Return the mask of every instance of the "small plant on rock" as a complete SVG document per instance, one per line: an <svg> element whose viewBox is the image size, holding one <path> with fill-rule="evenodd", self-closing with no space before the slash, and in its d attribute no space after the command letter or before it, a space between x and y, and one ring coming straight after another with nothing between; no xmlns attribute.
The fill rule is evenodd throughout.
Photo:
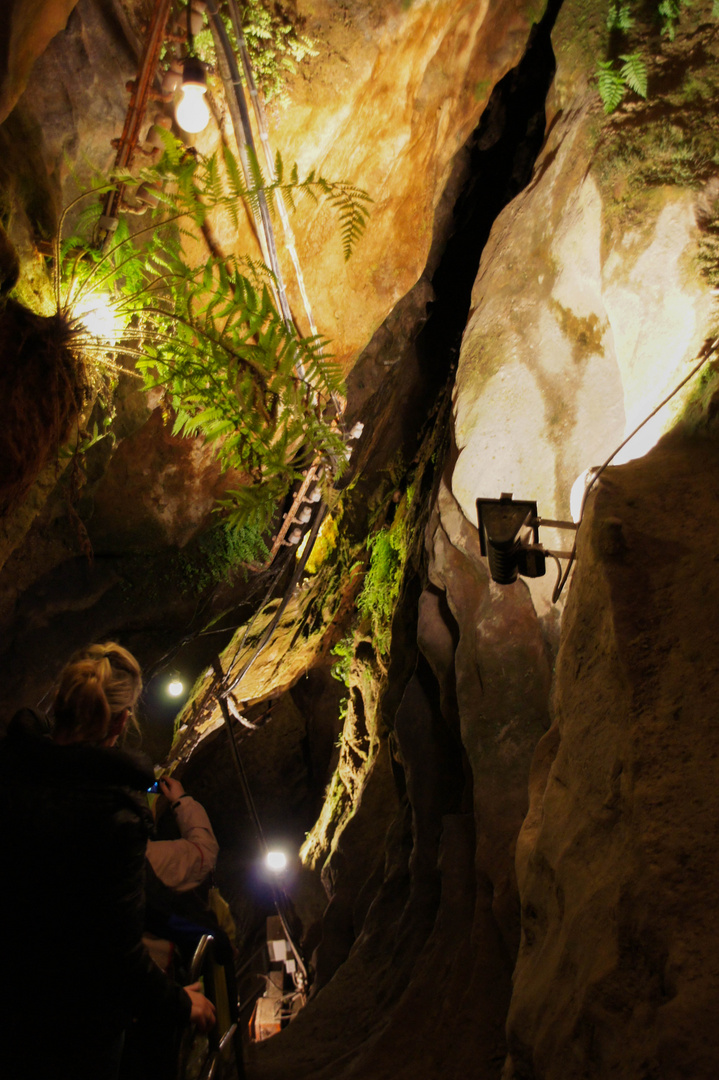
<svg viewBox="0 0 719 1080"><path fill-rule="evenodd" d="M358 609L370 618L372 629L374 646L379 653L388 654L391 640L391 622L399 595L408 554L409 534L409 520L407 514L412 501L413 490L409 487L391 526L380 530L368 538L367 545L370 551L370 565L365 577L362 591L357 600Z"/></svg>
<svg viewBox="0 0 719 1080"><path fill-rule="evenodd" d="M609 5L606 22L610 36L609 41L613 51L605 59L598 61L595 76L598 89L606 114L614 112L621 103L628 90L643 98L647 98L648 82L646 58L638 51L625 51L617 55L614 49L618 40L626 39L636 24L635 10L637 6L636 0L613 0ZM691 6L692 0L660 0L655 5L655 13L662 35L674 40L679 19L683 10ZM717 18L719 14L719 4L715 3L712 17Z"/></svg>
<svg viewBox="0 0 719 1080"><path fill-rule="evenodd" d="M614 60L599 61L596 76L600 95L606 113L614 112L623 99L627 90L631 90L639 96L647 98L647 73L646 64L638 53L620 55L622 66L618 71L614 66Z"/></svg>
<svg viewBox="0 0 719 1080"><path fill-rule="evenodd" d="M309 57L318 55L314 40L302 33L298 25L296 16L277 0L271 4L258 0L247 0L238 4L243 33L257 82L267 102L274 101L285 103L288 99L286 84L288 76L296 73L300 64ZM214 44L211 30L207 27L195 36L194 43L197 54L204 62L212 65L214 61ZM222 11L221 15L230 41L236 46L234 28L228 15Z"/></svg>

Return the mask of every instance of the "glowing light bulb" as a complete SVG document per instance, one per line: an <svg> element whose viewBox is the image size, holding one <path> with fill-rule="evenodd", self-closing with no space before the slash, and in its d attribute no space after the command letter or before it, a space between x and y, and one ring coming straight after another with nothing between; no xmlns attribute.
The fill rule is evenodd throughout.
<svg viewBox="0 0 719 1080"><path fill-rule="evenodd" d="M123 321L112 304L110 297L104 294L88 294L80 299L77 304L73 305L72 313L74 318L90 333L100 338L113 339L119 335L123 328Z"/></svg>
<svg viewBox="0 0 719 1080"><path fill-rule="evenodd" d="M175 111L177 123L183 130L189 133L196 133L202 131L210 120L210 112L205 96L207 90L205 69L203 63L192 57L186 60L183 68L182 89L182 95Z"/></svg>
<svg viewBox="0 0 719 1080"><path fill-rule="evenodd" d="M188 84L183 87L183 95L176 109L176 117L178 125L185 131L189 133L196 133L202 131L208 124L210 117L210 110L204 98L207 88L192 84Z"/></svg>
<svg viewBox="0 0 719 1080"><path fill-rule="evenodd" d="M287 857L283 852L276 850L267 852L266 860L266 864L269 869L276 873L283 871L287 865Z"/></svg>
<svg viewBox="0 0 719 1080"><path fill-rule="evenodd" d="M173 679L168 685L167 690L171 697L177 697L181 695L184 688L183 683L178 679Z"/></svg>

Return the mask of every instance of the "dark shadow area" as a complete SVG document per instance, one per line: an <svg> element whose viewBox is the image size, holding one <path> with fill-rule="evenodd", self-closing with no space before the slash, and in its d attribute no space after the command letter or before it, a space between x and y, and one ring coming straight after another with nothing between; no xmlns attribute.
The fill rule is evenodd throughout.
<svg viewBox="0 0 719 1080"><path fill-rule="evenodd" d="M453 210L453 231L432 280L435 297L427 323L417 339L417 350L421 369L439 391L451 363L456 361L470 306L471 295L483 250L497 216L522 190L530 181L536 160L544 140L546 123L545 102L556 68L550 35L563 0L553 0L541 21L532 28L527 49L520 63L497 84L478 125L465 147L469 155L468 178Z"/></svg>

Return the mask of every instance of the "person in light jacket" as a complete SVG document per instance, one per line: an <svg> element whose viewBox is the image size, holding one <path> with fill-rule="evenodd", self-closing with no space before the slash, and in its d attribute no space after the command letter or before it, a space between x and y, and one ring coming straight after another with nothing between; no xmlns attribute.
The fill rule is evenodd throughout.
<svg viewBox="0 0 719 1080"><path fill-rule="evenodd" d="M200 803L184 791L183 785L176 779L165 777L158 782L172 809L182 838L173 840L148 840L146 852L147 858L155 874L164 885L179 892L188 891L200 885L214 869L219 849L208 815Z"/></svg>

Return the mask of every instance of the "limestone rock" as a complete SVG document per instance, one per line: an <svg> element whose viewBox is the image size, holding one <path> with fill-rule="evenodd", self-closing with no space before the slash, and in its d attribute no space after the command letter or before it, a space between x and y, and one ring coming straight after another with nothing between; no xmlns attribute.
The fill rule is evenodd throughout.
<svg viewBox="0 0 719 1080"><path fill-rule="evenodd" d="M548 651L525 583L502 587L490 584L480 553L477 530L469 526L447 489L442 487L438 502L441 518L431 536L432 552L429 575L434 585L444 589L457 637L453 666L460 736L472 773L476 821L478 865L493 885L493 911L511 952L517 947L518 913L513 864L515 839L526 810L526 775L534 748L547 725L546 704L550 677ZM438 641L424 620L420 625L420 640L425 642L428 658L437 672L448 669L448 641L433 656L432 640Z"/></svg>
<svg viewBox="0 0 719 1080"><path fill-rule="evenodd" d="M505 1077L539 1080L661 1077L665 1080L715 1075L719 1060L711 1022L719 1003L715 901L719 883L714 847L719 820L714 768L719 752L719 733L715 721L717 663L715 655L719 586L714 540L719 524L713 489L719 458L716 443L671 435L644 458L608 471L600 482L581 533L575 579L567 607L556 673L555 726L538 747L531 782L532 805L519 841L517 857L523 928L508 1024L510 1055ZM623 549L607 551L600 536L621 517Z"/></svg>
<svg viewBox="0 0 719 1080"><path fill-rule="evenodd" d="M67 18L78 0L7 0L0 14L0 33L4 42L4 51L0 65L0 124L7 117L23 90L35 61L42 53L51 39L66 27Z"/></svg>
<svg viewBox="0 0 719 1080"><path fill-rule="evenodd" d="M710 277L699 268L704 240L697 216L709 195L698 195L679 166L680 145L662 151L662 122L658 105L638 104L624 117L604 118L596 91L586 85L596 58L587 54L587 39L599 49L602 38L594 16L591 35L585 24L586 6L573 1L562 6L553 40L558 59L557 84L548 103L548 134L531 183L498 217L482 256L460 358L455 390L455 435L459 453L451 488L469 521L476 521L474 499L513 491L515 498L537 499L540 517L569 519L571 488L584 469L601 464L679 381L715 323ZM625 448L621 461L641 454L674 422L682 398L660 414ZM686 43L660 59L678 81L699 76L688 57L690 29ZM546 613L554 582L551 574L530 584L539 612ZM684 120L701 139L703 108L682 100ZM566 534L544 529L539 538L549 548L567 549ZM666 108L677 109L677 96L666 92ZM651 57L658 49L652 38L645 47Z"/></svg>
<svg viewBox="0 0 719 1080"><path fill-rule="evenodd" d="M42 318L11 299L0 306L0 477L0 513L6 516L15 509L45 465L56 459L62 444L67 438L85 403L87 390L73 354L70 330L60 317Z"/></svg>

